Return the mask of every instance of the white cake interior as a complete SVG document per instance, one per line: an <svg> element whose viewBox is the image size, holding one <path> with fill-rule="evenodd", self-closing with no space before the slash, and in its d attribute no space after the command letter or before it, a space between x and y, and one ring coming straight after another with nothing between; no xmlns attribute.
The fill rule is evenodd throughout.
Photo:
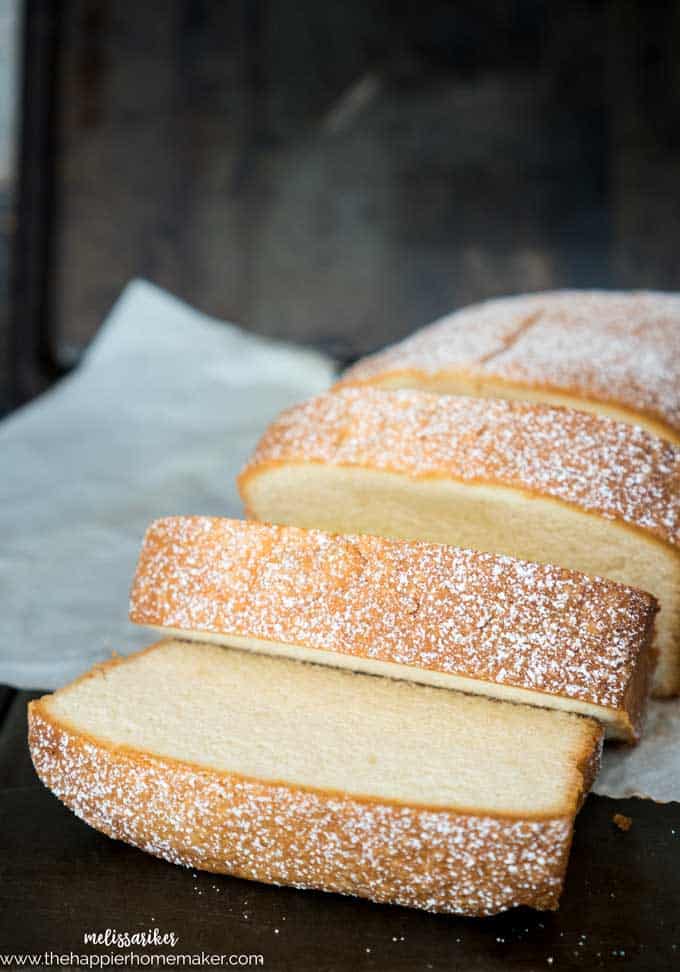
<svg viewBox="0 0 680 972"><path fill-rule="evenodd" d="M474 812L536 817L569 814L576 810L582 785L581 765L592 753L595 737L593 722L579 716L499 702L457 693L200 643L167 641L118 665L102 669L47 698L47 711L53 718L101 740L247 777L425 806L457 808Z"/></svg>

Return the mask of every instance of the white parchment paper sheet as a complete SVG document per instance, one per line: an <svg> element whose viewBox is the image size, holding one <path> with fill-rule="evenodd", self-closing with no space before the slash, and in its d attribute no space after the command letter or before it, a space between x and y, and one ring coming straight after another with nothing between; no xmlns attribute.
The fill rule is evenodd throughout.
<svg viewBox="0 0 680 972"><path fill-rule="evenodd" d="M319 354L267 341L232 326L213 321L146 282L136 280L125 289L77 372L0 425L0 680L19 687L53 688L73 678L96 661L143 646L153 638L127 621L129 589L144 531L154 517L176 514L243 515L233 480L271 418L285 407L325 389L333 378L333 363Z"/></svg>

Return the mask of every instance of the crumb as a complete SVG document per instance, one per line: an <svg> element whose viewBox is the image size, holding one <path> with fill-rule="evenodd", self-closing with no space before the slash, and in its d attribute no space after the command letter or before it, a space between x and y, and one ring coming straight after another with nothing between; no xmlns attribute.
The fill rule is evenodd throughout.
<svg viewBox="0 0 680 972"><path fill-rule="evenodd" d="M612 819L615 825L622 831L627 832L631 828L632 824L632 818L622 814L618 813L614 815Z"/></svg>

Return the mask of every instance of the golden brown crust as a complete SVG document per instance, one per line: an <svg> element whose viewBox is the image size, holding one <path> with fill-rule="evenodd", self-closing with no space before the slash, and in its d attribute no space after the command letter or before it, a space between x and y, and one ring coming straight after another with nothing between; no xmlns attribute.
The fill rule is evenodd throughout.
<svg viewBox="0 0 680 972"><path fill-rule="evenodd" d="M610 722L618 711L619 733L634 739L639 730L651 665L651 641L656 604L653 597L631 588L550 565L530 564L507 557L422 542L395 541L373 536L338 536L318 531L207 517L176 517L157 521L147 530L131 593L130 619L138 623L178 631L208 633L288 644L520 688L533 692L540 704L550 704L550 696L581 700L604 709L603 718Z"/></svg>
<svg viewBox="0 0 680 972"><path fill-rule="evenodd" d="M573 815L541 819L514 819L411 806L373 799L306 789L283 783L253 780L114 745L85 734L51 716L46 697L29 704L29 745L36 771L45 784L84 821L111 836L178 864L260 881L326 890L436 911L485 916L519 904L549 910L557 907L573 832ZM584 719L584 748L577 761L583 780L578 804L596 769L602 737L595 724Z"/></svg>
<svg viewBox="0 0 680 972"><path fill-rule="evenodd" d="M680 449L636 427L583 412L537 403L434 395L414 390L384 391L371 388L350 388L316 398L287 410L269 427L239 478L239 489L247 505L249 480L266 468L277 465L315 463L373 469L404 474L417 479L444 477L463 482L505 486L528 494L547 496L582 510L627 524L680 552Z"/></svg>
<svg viewBox="0 0 680 972"><path fill-rule="evenodd" d="M429 325L398 344L360 361L343 376L339 386L374 384L435 390L454 380L468 386L472 395L476 384L482 393L502 396L509 392L515 397L522 388L569 396L587 403L598 403L620 410L621 417L644 422L676 442L680 442L680 295L663 293L566 291L505 298L465 308Z"/></svg>

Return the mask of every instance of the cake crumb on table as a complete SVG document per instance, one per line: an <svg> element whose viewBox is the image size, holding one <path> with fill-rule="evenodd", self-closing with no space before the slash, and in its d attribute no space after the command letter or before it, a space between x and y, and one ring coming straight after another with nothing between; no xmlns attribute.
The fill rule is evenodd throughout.
<svg viewBox="0 0 680 972"><path fill-rule="evenodd" d="M627 832L631 828L632 824L632 818L622 814L617 813L613 815L612 819L615 825L622 831Z"/></svg>

